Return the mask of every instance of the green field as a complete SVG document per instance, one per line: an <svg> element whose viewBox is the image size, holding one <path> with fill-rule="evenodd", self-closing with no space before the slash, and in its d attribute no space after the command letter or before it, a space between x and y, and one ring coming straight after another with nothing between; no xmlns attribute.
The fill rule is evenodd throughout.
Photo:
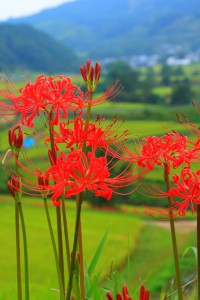
<svg viewBox="0 0 200 300"><path fill-rule="evenodd" d="M95 211L85 208L82 214L82 220L85 262L89 265L96 250L104 234L108 229L108 235L103 252L96 269L96 273L101 272L101 277L105 277L105 275L109 273L112 262L117 266L123 264L127 255L129 243L131 253L136 246L136 242L141 231L141 224L140 220L132 216L119 213L115 213ZM26 222L29 250L30 272L30 287L32 295L39 295L37 299L44 299L46 293L52 288L57 288L56 272L50 238L47 226L45 213L43 207L42 200L34 201L29 198L23 199L24 207L24 214ZM13 200L6 196L1 199L0 206L0 226L1 230L0 237L0 246L1 244L0 254L1 258L0 263L0 296L2 289L6 294L4 300L13 298L10 297L16 292L16 275L14 219L14 205ZM75 216L75 211L73 202L67 205L67 213L69 226L70 242L72 244ZM50 211L53 224L55 224L55 208L51 206Z"/></svg>
<svg viewBox="0 0 200 300"><path fill-rule="evenodd" d="M109 211L95 210L91 209L88 205L84 204L82 214L82 222L84 246L84 252L85 262L89 265L101 239L107 230L109 230L105 246L95 271L95 275L100 271L104 281L100 284L105 288L109 288L112 290L120 289L124 283L129 284L131 293L136 292L140 284L145 282L146 286L150 288L152 296L156 293L160 294L162 289L169 291L169 282L173 276L174 272L170 233L169 230L155 225L156 221L146 217L143 220L143 214L138 212L137 208L132 208L132 212ZM23 201L24 213L26 222L28 238L30 269L30 281L31 299L35 300L58 299L58 294L51 289L58 287L52 249L44 211L43 207L42 200L32 200L26 197ZM1 198L0 207L0 226L1 230L0 237L0 245L2 245L0 251L1 258L0 263L0 299L5 300L16 300L16 273L15 250L14 219L14 204L12 198L5 196ZM194 231L188 231L186 227L185 233L183 229L178 235L178 243L180 247L180 255L187 246L195 246L195 235ZM181 261L182 270L185 280L193 275L194 261L192 253ZM67 205L67 211L70 233L70 243L72 242L75 214L74 203L70 201ZM55 224L55 208L50 205L50 211L53 223ZM128 255L129 250L131 254L129 262ZM120 272L114 269L120 266ZM118 282L114 274L117 272Z"/></svg>

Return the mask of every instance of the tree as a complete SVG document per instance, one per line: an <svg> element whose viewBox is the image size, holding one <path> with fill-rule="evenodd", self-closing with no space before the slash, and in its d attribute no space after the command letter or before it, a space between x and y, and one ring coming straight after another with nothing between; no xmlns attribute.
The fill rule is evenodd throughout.
<svg viewBox="0 0 200 300"><path fill-rule="evenodd" d="M138 101L137 93L137 89L140 88L139 76L139 72L131 68L128 63L122 61L118 61L110 64L109 64L107 73L107 77L109 82L115 82L116 80L120 80L120 82L124 88L124 89L120 94L119 96L115 98L115 102L116 101L135 102L137 98Z"/></svg>
<svg viewBox="0 0 200 300"><path fill-rule="evenodd" d="M189 104L193 96L193 93L191 87L191 83L189 79L185 79L183 80L178 80L174 83L171 96L171 104L174 105L180 105Z"/></svg>

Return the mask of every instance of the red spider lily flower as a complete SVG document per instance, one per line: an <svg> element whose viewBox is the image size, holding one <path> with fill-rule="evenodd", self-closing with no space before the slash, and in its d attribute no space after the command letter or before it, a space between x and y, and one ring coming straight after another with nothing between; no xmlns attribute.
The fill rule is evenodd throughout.
<svg viewBox="0 0 200 300"><path fill-rule="evenodd" d="M132 175L133 170L125 170L115 177L113 179L110 175L110 171L106 157L95 157L94 153L91 152L86 155L81 151L72 150L68 155L62 153L57 159L56 164L52 166L47 170L45 175L48 179L53 181L54 183L48 187L52 194L53 194L52 198L54 205L59 205L59 198L64 191L67 198L82 192L86 189L94 193L95 196L99 196L103 197L109 201L112 195L115 190L128 186L132 185L137 179L137 175Z"/></svg>
<svg viewBox="0 0 200 300"><path fill-rule="evenodd" d="M87 98L87 92L85 95L78 86L74 85L69 77L64 76L47 77L43 75L39 75L34 83L28 83L22 88L18 90L18 94L16 95L8 88L5 90L0 89L0 95L7 99L6 101L0 100L0 115L5 118L15 115L21 114L20 123L29 127L34 127L34 119L40 112L44 112L49 115L51 115L52 124L58 124L60 118L66 118L68 114L68 110L74 112L80 116L82 113L83 108L96 105L104 101L110 101L119 94L121 90L121 86L118 86L118 82L108 88L104 94L100 97L92 100Z"/></svg>
<svg viewBox="0 0 200 300"><path fill-rule="evenodd" d="M83 143L87 143L87 146L93 146L94 148L98 147L98 146L106 143L105 147L107 144L105 140L105 136L104 132L101 128L97 128L93 123L89 123L86 129L84 121L80 118L76 118L76 120L75 121L63 122L59 124L59 133L56 131L54 131L54 142L58 150L58 144L60 143L64 143L66 144L66 148L70 148L74 146L76 146L77 149L81 150L83 145ZM50 138L46 138L45 143L50 142Z"/></svg>
<svg viewBox="0 0 200 300"><path fill-rule="evenodd" d="M58 143L65 143L67 148L75 147L80 150L81 150L85 142L87 147L91 147L94 152L97 147L104 149L108 147L111 143L115 143L120 140L126 138L129 134L128 130L124 131L123 133L118 135L116 133L122 124L117 124L116 122L117 120L115 116L114 118L108 125L103 128L103 125L99 119L96 123L91 123L87 124L87 129L85 123L81 118L77 118L75 121L63 122L59 124L59 132L54 131L54 141L58 148ZM50 142L50 138L46 138L45 143Z"/></svg>
<svg viewBox="0 0 200 300"><path fill-rule="evenodd" d="M117 300L133 300L131 296L129 295L127 287L124 285L122 289L122 294L118 293L117 292L116 299ZM150 295L148 290L145 289L144 285L142 285L140 289L139 299L137 300L149 300ZM111 293L109 291L106 295L107 299L110 300L114 300L114 299Z"/></svg>
<svg viewBox="0 0 200 300"><path fill-rule="evenodd" d="M182 169L181 174L180 176L176 174L173 177L173 181L175 186L170 189L169 192L169 196L172 198L173 202L173 210L174 214L180 214L178 215L183 216L185 215L189 205L190 205L192 213L195 211L194 203L196 205L200 205L200 170L193 172L188 168L186 167ZM183 201L177 202L173 201L175 197L177 197Z"/></svg>
<svg viewBox="0 0 200 300"><path fill-rule="evenodd" d="M30 83L26 84L24 88L19 89L19 95L16 95L9 91L0 90L0 95L6 98L10 101L10 105L1 101L0 106L1 115L4 116L11 115L15 115L21 112L21 123L26 125L30 127L34 127L33 119L39 112L44 111L52 114L54 124L57 124L60 117L65 118L67 117L68 111L78 112L78 114L82 114L83 102L83 97L84 95L80 88L72 84L70 77L63 76L47 77L43 75L39 75L34 83Z"/></svg>
<svg viewBox="0 0 200 300"><path fill-rule="evenodd" d="M11 131L11 128L8 132L8 138L9 144L12 150L13 151L18 153L21 148L22 148L23 144L23 133L22 129L20 125L15 126Z"/></svg>
<svg viewBox="0 0 200 300"><path fill-rule="evenodd" d="M170 173L170 167L176 168L180 166L181 164L186 163L189 167L192 159L197 159L197 153L196 149L188 149L189 142L187 137L175 132L171 132L160 137L152 136L142 139L141 154L132 153L126 148L126 153L130 154L130 160L137 161L138 165L144 168L144 167L152 170L156 165L161 166L166 163L168 167L168 173Z"/></svg>
<svg viewBox="0 0 200 300"><path fill-rule="evenodd" d="M189 206L190 206L192 213L195 211L195 206L200 204L200 170L195 172L191 171L189 167L182 168L181 175L176 174L172 176L174 186L170 188L168 192L161 191L158 187L153 186L153 189L147 186L144 188L146 192L153 195L154 199L155 197L159 198L170 197L171 201L171 208L161 209L147 207L149 209L145 212L149 215L159 214L164 216L168 219L172 217L179 216L182 218L184 217L187 211ZM178 197L178 202L177 200Z"/></svg>
<svg viewBox="0 0 200 300"><path fill-rule="evenodd" d="M99 62L96 62L95 67L92 66L91 61L92 60L88 59L86 64L82 65L80 68L81 74L89 92L94 92L97 87L98 83L100 79L101 67Z"/></svg>

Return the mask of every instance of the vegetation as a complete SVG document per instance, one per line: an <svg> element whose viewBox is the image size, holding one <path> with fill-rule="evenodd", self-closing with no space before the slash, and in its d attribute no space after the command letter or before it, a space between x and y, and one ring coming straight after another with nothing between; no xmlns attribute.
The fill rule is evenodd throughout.
<svg viewBox="0 0 200 300"><path fill-rule="evenodd" d="M108 236L103 250L106 255L101 256L95 269L95 274L101 273L101 278L104 278L110 271L112 261L115 266L122 265L127 257L129 244L131 253L136 246L136 242L141 231L141 223L139 219L131 215L127 215L116 212L92 210L84 204L82 219L83 225L84 250L85 256L85 263L89 266L101 239L108 229ZM29 250L31 284L30 289L36 299L40 300L45 299L46 294L55 299L53 288L58 289L55 274L55 269L53 253L44 210L42 198L38 200L24 197L23 201L24 213L27 229ZM14 218L14 200L9 196L2 195L0 201L1 210L0 211L0 226L2 234L0 236L0 244L5 246L0 249L1 259L0 265L1 273L5 275L0 277L0 284L1 288L0 297L2 293L5 297L0 299L10 300L16 292L15 254L14 247L15 247ZM72 244L75 216L75 202L66 201L70 235L70 244ZM53 224L56 219L55 206L54 208L49 198L49 208ZM116 251L120 244L120 251ZM48 263L52 260L52 264ZM110 259L112 256L113 260Z"/></svg>
<svg viewBox="0 0 200 300"><path fill-rule="evenodd" d="M197 73L188 73L189 67L177 67L164 65L161 65L149 68L142 68L134 69L129 66L128 63L121 61L117 61L107 65L107 71L105 75L107 80L100 85L100 90L105 89L105 82L115 82L118 78L124 88L120 94L113 101L137 103L147 103L178 106L176 105L186 105L191 103L197 93L198 89ZM199 65L194 65L196 69ZM192 70L193 66L189 66Z"/></svg>
<svg viewBox="0 0 200 300"><path fill-rule="evenodd" d="M148 217L143 218L144 210L133 206L131 213L127 210L122 213L118 211L91 209L85 202L82 213L85 258L85 262L88 267L101 239L108 229L108 234L104 248L96 267L94 275L101 271L101 285L105 288L120 289L123 284L129 280L131 288L131 293L137 291L140 282L145 282L146 286L151 287L151 295L159 295L163 290L168 293L173 271L173 264L169 230L155 225L158 221ZM53 254L51 247L49 234L46 222L46 218L41 199L34 199L25 197L23 201L24 210L24 214L26 221L29 248L31 285L30 287L33 300L51 299L55 299L57 292L52 289L57 289L57 285L54 274L55 270ZM0 201L1 208L0 213L0 225L2 234L0 236L0 244L4 246L0 249L1 259L0 265L1 273L5 275L0 277L0 299L9 300L16 300L16 275L14 271L15 267L14 236L14 206L13 199L9 196L2 195ZM186 257L181 259L182 272L186 281L193 276L195 261L191 250ZM178 235L178 239L182 254L188 245L195 246L195 235L193 231L181 230ZM75 203L71 201L66 201L70 231L73 231L73 226L75 215ZM49 201L50 210L52 221L55 219L55 209ZM129 250L131 252L130 263L130 267L127 263ZM143 224L144 219L151 224L151 226ZM118 281L117 287L115 281L117 275ZM163 259L163 250L165 254L165 261ZM121 250L116 252L116 248ZM163 282L167 283L163 287ZM72 238L70 234L70 243ZM48 263L52 260L52 264Z"/></svg>
<svg viewBox="0 0 200 300"><path fill-rule="evenodd" d="M137 54L163 53L169 51L177 52L179 56L184 55L185 52L199 49L198 37L200 28L200 23L199 18L200 12L198 0L193 0L189 2L186 0L181 1L177 0L172 1L154 0L131 1L127 0L116 0L113 8L113 1L101 0L84 0L64 4L58 7L42 11L41 13L15 20L9 22L25 22L31 24L35 27L50 34L55 38L78 52L82 55L96 59L130 56ZM90 17L95 15L95 18Z"/></svg>
<svg viewBox="0 0 200 300"><path fill-rule="evenodd" d="M78 70L79 63L75 53L71 50L45 33L41 32L26 24L16 25L0 24L0 38L1 42L0 55L0 71L3 72L25 71L40 72L56 73L61 72L74 72Z"/></svg>

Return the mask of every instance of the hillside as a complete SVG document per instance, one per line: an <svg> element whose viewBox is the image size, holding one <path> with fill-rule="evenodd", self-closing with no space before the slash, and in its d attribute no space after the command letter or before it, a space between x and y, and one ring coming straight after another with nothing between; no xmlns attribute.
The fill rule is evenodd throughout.
<svg viewBox="0 0 200 300"><path fill-rule="evenodd" d="M199 49L198 39L200 30L200 4L199 0L164 0L100 0L76 0L51 9L47 9L37 14L28 17L10 20L11 23L27 22L39 29L48 33L63 43L81 54L86 54L92 57L100 59L107 57L140 54L163 53L164 49L174 49L181 48L181 52L188 51L195 51Z"/></svg>
<svg viewBox="0 0 200 300"><path fill-rule="evenodd" d="M22 24L15 25L1 24L0 27L0 39L1 43L0 52L0 71L3 71L28 70L39 72L55 73L60 72L76 72L79 70L78 65L78 60L74 52L66 47L58 41L53 39L52 37L45 33L39 31L31 27L30 25Z"/></svg>

